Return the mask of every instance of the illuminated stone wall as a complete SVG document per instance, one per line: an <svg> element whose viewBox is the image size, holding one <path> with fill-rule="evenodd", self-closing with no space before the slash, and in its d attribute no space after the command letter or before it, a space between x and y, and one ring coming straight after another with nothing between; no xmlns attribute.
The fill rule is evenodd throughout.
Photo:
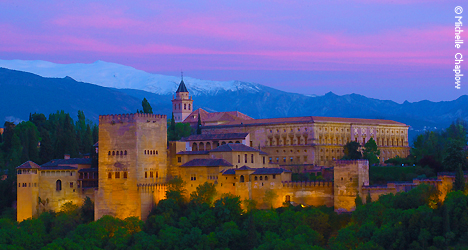
<svg viewBox="0 0 468 250"><path fill-rule="evenodd" d="M95 220L105 215L110 215L120 218L135 216L145 219L152 207L160 198L160 192L148 192L142 187L157 187L165 183L167 171L167 151L166 147L167 129L166 116L149 114L130 114L126 115L114 115L100 116L99 121L99 187L96 193Z"/></svg>
<svg viewBox="0 0 468 250"><path fill-rule="evenodd" d="M27 170L22 170L21 169L22 173L17 175L17 221L20 222L33 216L36 215L37 209L38 194L39 190L38 188L39 180L39 174L37 169L33 170L29 169Z"/></svg>
<svg viewBox="0 0 468 250"><path fill-rule="evenodd" d="M362 190L362 186L369 186L369 168L367 160L355 160L345 161L341 160L336 162L334 168L334 204L335 210L340 210L353 211L355 208L355 199L359 193L360 197L364 197Z"/></svg>

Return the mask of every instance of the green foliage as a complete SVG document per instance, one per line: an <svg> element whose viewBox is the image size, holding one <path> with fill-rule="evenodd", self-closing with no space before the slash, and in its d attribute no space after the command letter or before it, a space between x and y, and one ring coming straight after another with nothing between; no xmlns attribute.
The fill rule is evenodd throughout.
<svg viewBox="0 0 468 250"><path fill-rule="evenodd" d="M183 137L188 137L191 133L191 129L190 124L186 123L175 123L173 116L167 127L168 128L167 133L167 140L170 141L175 141L179 140Z"/></svg>
<svg viewBox="0 0 468 250"><path fill-rule="evenodd" d="M200 114L198 114L197 130L197 134L201 134L201 128L202 126Z"/></svg>
<svg viewBox="0 0 468 250"><path fill-rule="evenodd" d="M463 149L463 145L460 141L456 140L450 140L447 147L446 152L447 152L446 156L443 160L443 165L446 171L455 171L460 167L463 169L468 169L467 155Z"/></svg>
<svg viewBox="0 0 468 250"><path fill-rule="evenodd" d="M142 108L143 110L138 113L153 114L152 108L150 104L145 97L142 102Z"/></svg>
<svg viewBox="0 0 468 250"><path fill-rule="evenodd" d="M435 177L436 173L431 168L427 167L422 167L418 166L412 167L396 167L388 166L384 167L378 166L369 166L369 179L371 185L384 185L388 182L408 181L410 182L419 176L425 176L428 178Z"/></svg>
<svg viewBox="0 0 468 250"><path fill-rule="evenodd" d="M453 182L453 190L456 191L462 191L462 193L465 189L465 180L464 173L462 169L461 164L460 164L456 172L454 184Z"/></svg>
<svg viewBox="0 0 468 250"><path fill-rule="evenodd" d="M379 163L380 149L379 151L376 143L375 140L371 137L367 143L365 144L363 152L363 158L368 160L369 161L369 165L373 165Z"/></svg>
<svg viewBox="0 0 468 250"><path fill-rule="evenodd" d="M217 194L215 185L211 183L206 182L203 184L198 186L195 191L190 194L190 201L197 205L200 205L204 203L209 205L210 207L213 203L213 201L216 195Z"/></svg>
<svg viewBox="0 0 468 250"><path fill-rule="evenodd" d="M358 142L352 141L344 145L344 154L345 154L343 158L345 160L351 160L362 159L362 152L361 154L360 149L361 145Z"/></svg>

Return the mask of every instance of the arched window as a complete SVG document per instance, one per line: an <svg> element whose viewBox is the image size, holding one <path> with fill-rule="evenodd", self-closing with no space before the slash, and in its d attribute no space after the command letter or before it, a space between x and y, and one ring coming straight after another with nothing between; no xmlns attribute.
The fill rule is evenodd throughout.
<svg viewBox="0 0 468 250"><path fill-rule="evenodd" d="M62 184L61 180L57 180L56 183L56 191L61 191L62 189Z"/></svg>
<svg viewBox="0 0 468 250"><path fill-rule="evenodd" d="M211 144L212 143L208 142L206 144L206 150L211 150L212 148L211 149Z"/></svg>
<svg viewBox="0 0 468 250"><path fill-rule="evenodd" d="M261 177L258 179L263 180L263 176L259 176Z"/></svg>
<svg viewBox="0 0 468 250"><path fill-rule="evenodd" d="M265 180L268 180L268 176L265 176Z"/></svg>
<svg viewBox="0 0 468 250"><path fill-rule="evenodd" d="M256 176L255 175L254 180L258 180L258 177Z"/></svg>
<svg viewBox="0 0 468 250"><path fill-rule="evenodd" d="M244 176L242 174L240 177L240 182L244 182Z"/></svg>
<svg viewBox="0 0 468 250"><path fill-rule="evenodd" d="M192 151L198 151L198 147L197 143L193 143L192 146Z"/></svg>
<svg viewBox="0 0 468 250"><path fill-rule="evenodd" d="M112 177L112 173L110 171L108 174L108 179L111 179Z"/></svg>
<svg viewBox="0 0 468 250"><path fill-rule="evenodd" d="M110 152L109 150L108 155L111 155L111 151Z"/></svg>
<svg viewBox="0 0 468 250"><path fill-rule="evenodd" d="M158 151L156 151L156 155L158 155Z"/></svg>
<svg viewBox="0 0 468 250"><path fill-rule="evenodd" d="M115 151L112 151L112 155L114 156L115 155Z"/></svg>
<svg viewBox="0 0 468 250"><path fill-rule="evenodd" d="M290 195L286 195L285 200L285 202L290 202Z"/></svg>
<svg viewBox="0 0 468 250"><path fill-rule="evenodd" d="M120 155L123 155L123 151L120 151Z"/></svg>
<svg viewBox="0 0 468 250"><path fill-rule="evenodd" d="M191 104L188 104L188 109L191 110Z"/></svg>
<svg viewBox="0 0 468 250"><path fill-rule="evenodd" d="M118 156L119 155L119 151L116 151L116 155Z"/></svg>
<svg viewBox="0 0 468 250"><path fill-rule="evenodd" d="M226 143L224 140L221 145L225 145Z"/></svg>
<svg viewBox="0 0 468 250"><path fill-rule="evenodd" d="M200 142L199 144L199 148L200 152L201 150L205 150L205 146L203 142Z"/></svg>
<svg viewBox="0 0 468 250"><path fill-rule="evenodd" d="M124 154L125 155L127 155L127 151L125 149Z"/></svg>

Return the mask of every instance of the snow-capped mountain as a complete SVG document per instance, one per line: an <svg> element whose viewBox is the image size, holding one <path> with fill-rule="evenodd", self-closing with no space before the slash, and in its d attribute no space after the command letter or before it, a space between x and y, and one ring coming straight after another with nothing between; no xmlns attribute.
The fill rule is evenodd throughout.
<svg viewBox="0 0 468 250"><path fill-rule="evenodd" d="M111 87L121 89L136 89L163 95L175 93L180 82L180 77L155 74L150 73L127 66L109 62L99 61L89 64L78 63L72 64L58 64L50 62L37 60L33 61L23 60L0 60L0 67L33 73L45 77L62 78L68 76L78 81L95 84L105 87ZM250 92L259 92L263 86L258 84L238 81L218 81L202 80L189 77L184 77L184 82L192 95L207 94L215 94L219 91L233 91L242 90Z"/></svg>

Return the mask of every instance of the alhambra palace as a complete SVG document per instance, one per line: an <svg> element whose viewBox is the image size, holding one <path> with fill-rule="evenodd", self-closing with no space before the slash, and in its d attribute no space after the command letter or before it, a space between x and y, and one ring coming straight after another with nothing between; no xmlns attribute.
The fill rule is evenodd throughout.
<svg viewBox="0 0 468 250"><path fill-rule="evenodd" d="M56 159L40 166L29 160L17 168L17 220L21 221L32 217L41 211L52 210L59 211L64 203L71 202L81 205L85 197L90 197L95 204L95 220L109 214L119 218L134 216L145 219L158 201L165 198L168 180L179 175L186 183L187 195L196 190L197 186L206 182L215 184L218 195L229 193L248 199L256 200L259 208L265 207L264 198L266 193L274 193L274 200L267 207L280 207L286 202L294 205L334 207L336 211L352 211L355 207L355 199L358 194L364 198L369 192L374 201L382 194L408 191L421 183L426 183L436 186L443 197L451 188L454 176L450 174L440 174L437 180L415 180L410 183L389 183L385 186L369 186L369 165L367 160L339 161L344 155L343 146L350 141L356 141L363 145L371 138L375 140L381 152L380 161L397 156L405 157L409 154L408 125L389 120L322 117L313 116L264 119L254 119L239 112L208 112L202 109L193 110L193 101L182 79L172 103L173 114L176 122L184 122L196 127L199 119L202 124L202 133L167 143L167 119L166 115L140 114L103 115L99 117L99 141L95 146L98 153L98 168L91 168L91 158L72 158ZM292 182L292 173L311 173L322 176L321 181L307 182Z"/></svg>

